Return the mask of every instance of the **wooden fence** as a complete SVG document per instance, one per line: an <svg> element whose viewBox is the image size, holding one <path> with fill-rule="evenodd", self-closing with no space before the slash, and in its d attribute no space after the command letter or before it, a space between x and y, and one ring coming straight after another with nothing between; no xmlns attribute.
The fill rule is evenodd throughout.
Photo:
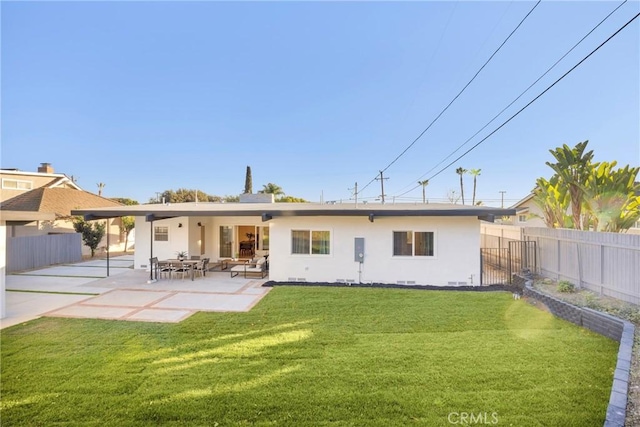
<svg viewBox="0 0 640 427"><path fill-rule="evenodd" d="M537 241L538 259L538 274L557 280L567 280L578 286L583 287L598 293L636 304L640 304L640 235L543 228L523 228L523 239Z"/></svg>
<svg viewBox="0 0 640 427"><path fill-rule="evenodd" d="M62 234L56 234L36 236L11 237L7 238L7 245L6 252L7 260L6 271L11 272L34 269L45 266L63 263L77 262L82 260L82 242L80 233L64 233Z"/></svg>

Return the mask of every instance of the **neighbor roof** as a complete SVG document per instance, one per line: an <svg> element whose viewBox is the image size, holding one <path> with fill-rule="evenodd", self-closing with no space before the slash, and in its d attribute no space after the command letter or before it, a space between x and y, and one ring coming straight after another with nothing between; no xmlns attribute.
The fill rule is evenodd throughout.
<svg viewBox="0 0 640 427"><path fill-rule="evenodd" d="M264 221L279 216L367 216L371 218L378 216L475 216L490 220L495 216L514 215L516 210L476 206L445 204L351 204L283 203L177 203L175 204L150 204L94 209L77 209L72 211L72 215L85 215L86 220L124 216L145 216L149 220L154 220L177 217L200 216L262 216Z"/></svg>
<svg viewBox="0 0 640 427"><path fill-rule="evenodd" d="M73 209L94 208L117 207L123 206L119 203L82 190L78 190L70 188L50 188L40 187L7 200L0 205L1 211L20 211L52 213L59 217L70 216Z"/></svg>
<svg viewBox="0 0 640 427"><path fill-rule="evenodd" d="M54 173L32 172L10 169L0 169L0 175L11 176L11 175L20 176L49 177L53 179L42 187L54 188L62 185L74 188L78 190L82 190L72 179L63 174L58 173Z"/></svg>

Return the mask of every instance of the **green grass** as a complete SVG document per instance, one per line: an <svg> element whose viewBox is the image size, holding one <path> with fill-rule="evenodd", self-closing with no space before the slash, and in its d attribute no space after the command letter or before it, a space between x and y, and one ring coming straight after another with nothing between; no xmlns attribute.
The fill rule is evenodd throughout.
<svg viewBox="0 0 640 427"><path fill-rule="evenodd" d="M532 426L602 426L616 361L617 343L551 316L506 293L442 292L352 288L276 288L249 313L200 313L179 324L168 324L47 318L2 330L1 426L58 425L98 426L159 425L379 425L451 425L447 419L450 413L485 414L489 423L495 413L499 425Z"/></svg>

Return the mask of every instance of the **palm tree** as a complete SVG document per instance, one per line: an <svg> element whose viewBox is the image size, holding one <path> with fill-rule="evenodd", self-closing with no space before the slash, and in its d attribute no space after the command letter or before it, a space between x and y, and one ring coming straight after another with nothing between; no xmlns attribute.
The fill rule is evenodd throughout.
<svg viewBox="0 0 640 427"><path fill-rule="evenodd" d="M104 188L106 185L105 183L99 182L101 183L97 183L98 189L98 195L101 196L102 196L102 192Z"/></svg>
<svg viewBox="0 0 640 427"><path fill-rule="evenodd" d="M425 192L426 187L429 183L429 180L427 179L428 180L418 181L418 184L422 186L422 195L423 203L426 203L426 190Z"/></svg>
<svg viewBox="0 0 640 427"><path fill-rule="evenodd" d="M476 182L477 178L481 173L481 169L472 169L468 172L473 176L473 190L472 205L475 205L476 191Z"/></svg>
<svg viewBox="0 0 640 427"><path fill-rule="evenodd" d="M274 196L283 195L285 194L282 188L279 186L273 183L269 183L265 185L263 185L263 190L259 191L259 193L268 194L273 194Z"/></svg>
<svg viewBox="0 0 640 427"><path fill-rule="evenodd" d="M459 174L460 178L460 182L461 194L462 202L463 206L465 203L464 194L463 181L463 177L462 179L463 174L467 173L467 170L461 167L459 167L456 169L456 173Z"/></svg>

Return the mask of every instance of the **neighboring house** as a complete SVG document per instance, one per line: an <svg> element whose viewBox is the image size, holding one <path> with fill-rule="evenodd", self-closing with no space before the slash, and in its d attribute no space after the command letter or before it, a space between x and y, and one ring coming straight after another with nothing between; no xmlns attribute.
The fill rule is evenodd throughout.
<svg viewBox="0 0 640 427"><path fill-rule="evenodd" d="M43 187L48 188L70 188L80 190L82 189L74 183L72 179L63 174L56 174L50 163L41 163L37 172L28 172L15 169L0 169L0 201L4 202L12 198L23 194L34 189Z"/></svg>
<svg viewBox="0 0 640 427"><path fill-rule="evenodd" d="M432 204L354 205L350 204L274 203L181 203L142 205L95 209L79 209L71 212L75 215L83 215L88 220L132 215L136 217L135 269L148 269L150 256L164 259L175 258L177 251L188 251L188 255L196 255L214 260L248 255L242 252L250 241L252 253L269 255L269 279L276 281L347 282L440 285L480 285L480 219L491 220L495 217L515 214L515 210L475 206Z"/></svg>
<svg viewBox="0 0 640 427"><path fill-rule="evenodd" d="M502 224L509 225L513 225L525 227L546 227L542 210L540 208L533 200L535 194L531 193L510 207L510 209L516 209L516 214L507 218L502 219Z"/></svg>
<svg viewBox="0 0 640 427"><path fill-rule="evenodd" d="M71 209L105 207L115 207L123 206L119 203L73 187L42 187L31 190L0 203L0 215L5 211L12 211L54 214L54 220L38 221L25 225L11 225L7 231L7 237L35 236L49 234L71 233L75 232L71 217ZM120 218L109 219L109 239L113 250L121 244ZM90 249L83 245L83 254L90 254ZM106 247L106 235L101 243L101 247Z"/></svg>
<svg viewBox="0 0 640 427"><path fill-rule="evenodd" d="M543 213L539 206L533 201L534 193L530 194L513 205L509 208L516 210L516 215L502 218L499 222L505 225L511 225L523 227L547 227L546 222L545 224ZM626 232L630 234L640 234L640 221L638 221ZM570 209L567 209L567 214L571 215Z"/></svg>

